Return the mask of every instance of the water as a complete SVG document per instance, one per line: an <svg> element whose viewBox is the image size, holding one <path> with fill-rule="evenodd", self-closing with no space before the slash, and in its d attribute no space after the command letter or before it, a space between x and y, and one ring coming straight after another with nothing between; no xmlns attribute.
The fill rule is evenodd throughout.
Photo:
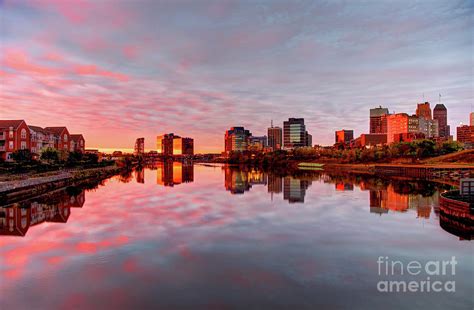
<svg viewBox="0 0 474 310"><path fill-rule="evenodd" d="M447 188L436 183L381 180L376 178L326 175L320 172L308 172L293 176L198 165L186 166L176 163L117 176L92 189L63 191L22 203L23 208L12 207L0 209L0 309L32 309L46 308L77 309L132 308L136 309L205 308L250 308L313 309L317 307L357 309L388 308L473 309L474 256L469 227L439 217L438 194ZM381 256L407 264L411 261L449 260L453 255L457 262L455 273L444 276L441 280L455 281L455 292L378 292L377 285L382 279L426 280L428 275L391 277L378 274L377 259ZM431 280L441 279L431 275Z"/></svg>

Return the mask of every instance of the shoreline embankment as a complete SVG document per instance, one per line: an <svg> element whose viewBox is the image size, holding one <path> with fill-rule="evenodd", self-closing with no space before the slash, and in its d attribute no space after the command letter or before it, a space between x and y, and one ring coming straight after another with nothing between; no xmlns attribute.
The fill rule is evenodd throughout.
<svg viewBox="0 0 474 310"><path fill-rule="evenodd" d="M78 186L89 183L91 181L102 180L113 176L119 173L123 169L114 165L105 167L68 171L58 171L58 173L53 175L36 177L20 180L0 182L0 205L20 200L26 197L32 197L37 196L62 188L70 186Z"/></svg>

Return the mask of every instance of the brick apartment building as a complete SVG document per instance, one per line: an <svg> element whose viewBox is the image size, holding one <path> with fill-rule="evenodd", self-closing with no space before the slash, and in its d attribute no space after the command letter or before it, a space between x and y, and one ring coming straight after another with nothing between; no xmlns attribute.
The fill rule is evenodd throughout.
<svg viewBox="0 0 474 310"><path fill-rule="evenodd" d="M18 150L28 149L34 154L39 156L44 148L54 148L58 150L75 151L85 152L85 138L80 134L76 134L70 135L67 127L48 127L44 128L37 126L28 126L24 120L0 120L0 158L4 160L11 160L11 154Z"/></svg>

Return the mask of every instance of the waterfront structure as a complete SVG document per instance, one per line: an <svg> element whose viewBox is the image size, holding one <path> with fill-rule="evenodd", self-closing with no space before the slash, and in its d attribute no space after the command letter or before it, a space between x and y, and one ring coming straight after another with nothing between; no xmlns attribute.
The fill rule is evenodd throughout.
<svg viewBox="0 0 474 310"><path fill-rule="evenodd" d="M39 155L41 154L43 149L50 148L54 148L54 136L53 134L38 126L28 126L30 131L30 149L33 154L37 154Z"/></svg>
<svg viewBox="0 0 474 310"><path fill-rule="evenodd" d="M69 151L70 149L70 141L69 132L67 128L63 126L58 126L60 127L47 127L43 129L53 135L54 144L54 148L58 150L62 150Z"/></svg>
<svg viewBox="0 0 474 310"><path fill-rule="evenodd" d="M474 126L462 125L458 127L457 128L457 141L462 143L469 144L474 144Z"/></svg>
<svg viewBox="0 0 474 310"><path fill-rule="evenodd" d="M71 148L70 149L71 152L77 152L84 153L85 151L85 140L82 134L71 134L70 137L71 140L70 145Z"/></svg>
<svg viewBox="0 0 474 310"><path fill-rule="evenodd" d="M432 114L429 102L425 102L423 103L419 103L417 104L416 115L417 116L420 118L422 118L430 120L432 119Z"/></svg>
<svg viewBox="0 0 474 310"><path fill-rule="evenodd" d="M369 126L370 134L378 134L387 133L387 115L389 115L389 110L386 108L382 108L382 106L380 106L377 108L370 109L370 124Z"/></svg>
<svg viewBox="0 0 474 310"><path fill-rule="evenodd" d="M172 133L168 133L170 134L165 134L157 137L157 151L160 155L169 156L192 156L194 153L194 142L192 138L183 138Z"/></svg>
<svg viewBox="0 0 474 310"><path fill-rule="evenodd" d="M272 124L270 128L268 128L268 145L272 150L273 151L280 150L282 147L282 128L280 127L274 127L272 122Z"/></svg>
<svg viewBox="0 0 474 310"><path fill-rule="evenodd" d="M335 143L338 144L343 144L345 145L350 143L350 141L354 139L354 134L353 130L344 130L344 129L335 132Z"/></svg>
<svg viewBox="0 0 474 310"><path fill-rule="evenodd" d="M443 105L445 104L437 104L434 109L433 112L433 119L438 121L438 137L442 139L448 139L450 136L450 127L447 122L447 108Z"/></svg>
<svg viewBox="0 0 474 310"><path fill-rule="evenodd" d="M0 157L6 160L11 160L11 154L18 150L30 149L30 131L28 126L24 120L0 120Z"/></svg>
<svg viewBox="0 0 474 310"><path fill-rule="evenodd" d="M267 140L267 136L251 136L249 139L249 145L248 149L254 151L263 151L268 145Z"/></svg>
<svg viewBox="0 0 474 310"><path fill-rule="evenodd" d="M142 136L142 138L137 138L134 147L134 155L136 156L143 155L145 151L145 140Z"/></svg>
<svg viewBox="0 0 474 310"><path fill-rule="evenodd" d="M226 131L225 136L225 151L227 155L231 152L240 152L247 151L249 143L249 140L251 136L251 132L243 127L232 127Z"/></svg>
<svg viewBox="0 0 474 310"><path fill-rule="evenodd" d="M312 145L312 137L306 130L304 122L304 118L289 118L289 120L284 122L283 131L283 145L284 149L293 149L299 147L304 147Z"/></svg>

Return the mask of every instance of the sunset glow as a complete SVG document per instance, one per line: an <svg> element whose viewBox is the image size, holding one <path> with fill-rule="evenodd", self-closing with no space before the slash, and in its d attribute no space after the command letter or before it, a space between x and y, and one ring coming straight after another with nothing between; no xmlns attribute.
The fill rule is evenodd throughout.
<svg viewBox="0 0 474 310"><path fill-rule="evenodd" d="M145 150L156 150L156 136L173 131L194 138L195 153L222 152L224 131L233 126L244 126L257 136L264 135L272 120L277 126L290 117L304 117L314 144L328 145L333 143L335 129L352 128L356 137L368 130L368 110L381 104L393 111L412 113L417 102L428 101L438 104L438 94L449 110L448 121L452 128L467 121L473 100L472 85L472 3L452 1L423 1L415 5L401 2L379 4L375 1L361 3L270 1L259 3L239 1L140 1L44 0L19 1L0 1L1 26L0 69L0 119L23 119L31 126L67 126L71 133L83 133L88 147L103 150L132 150L136 137L145 137Z"/></svg>

